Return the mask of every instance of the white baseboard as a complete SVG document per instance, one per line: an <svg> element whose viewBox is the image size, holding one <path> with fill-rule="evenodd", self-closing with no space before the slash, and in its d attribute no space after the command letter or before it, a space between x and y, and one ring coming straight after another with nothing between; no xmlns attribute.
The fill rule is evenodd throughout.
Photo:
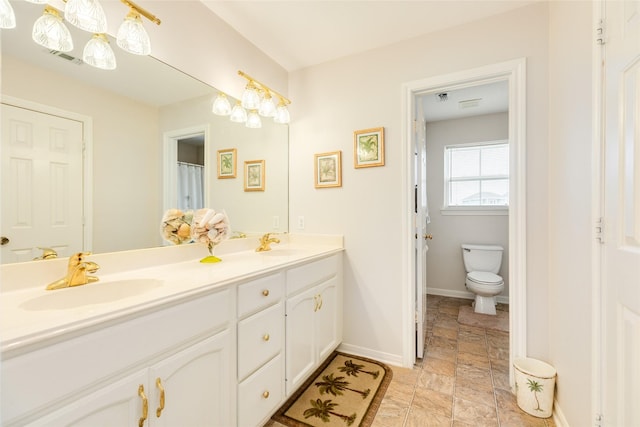
<svg viewBox="0 0 640 427"><path fill-rule="evenodd" d="M448 289L436 288L427 287L427 294L457 298L465 299L469 299L471 300L475 299L475 294L467 291L452 290ZM496 299L498 303L509 304L509 296L501 295L497 295Z"/></svg>
<svg viewBox="0 0 640 427"><path fill-rule="evenodd" d="M554 404L552 418L557 427L569 427L569 424L566 419L556 399L554 399Z"/></svg>
<svg viewBox="0 0 640 427"><path fill-rule="evenodd" d="M341 343L337 350L343 352L358 356L369 358L387 364L396 366L403 367L402 360L402 355L398 355L382 352L376 351L366 348L345 343Z"/></svg>

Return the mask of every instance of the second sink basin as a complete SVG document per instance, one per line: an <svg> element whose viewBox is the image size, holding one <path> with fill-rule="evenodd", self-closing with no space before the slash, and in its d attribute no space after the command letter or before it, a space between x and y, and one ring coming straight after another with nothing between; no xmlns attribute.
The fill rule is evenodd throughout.
<svg viewBox="0 0 640 427"><path fill-rule="evenodd" d="M129 279L101 281L84 285L49 291L42 291L46 294L28 300L21 304L21 308L30 311L53 310L61 310L79 307L87 305L109 303L133 296L140 295L163 286L163 281L156 279Z"/></svg>

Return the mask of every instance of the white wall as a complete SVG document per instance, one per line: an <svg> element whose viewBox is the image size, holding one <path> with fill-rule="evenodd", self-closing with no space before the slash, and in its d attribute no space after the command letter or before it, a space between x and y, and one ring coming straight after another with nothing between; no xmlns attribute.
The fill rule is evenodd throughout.
<svg viewBox="0 0 640 427"><path fill-rule="evenodd" d="M465 271L462 258L461 243L496 244L504 247L502 267L500 273L505 283L505 289L499 297L500 301L507 302L509 293L508 238L508 217L505 212L501 215L442 215L441 210L444 204L444 150L447 145L494 141L508 139L508 113L497 113L458 119L444 120L426 123L427 159L427 185L429 212L431 220L427 230L434 238L428 242L429 249L427 255L427 293L469 298L475 296L465 289Z"/></svg>
<svg viewBox="0 0 640 427"><path fill-rule="evenodd" d="M402 312L402 289L409 285L401 282L402 272L400 224L404 215L401 199L402 185L402 136L402 83L523 57L527 57L527 257L528 303L533 309L528 310L528 346L531 357L548 355L547 231L548 226L547 175L548 149L547 144L548 26L547 3L540 3L508 13L291 73L290 86L292 121L290 128L290 205L291 231L296 233L297 216L305 216L305 233L344 233L346 250L344 304L344 342L352 348L398 363L402 358ZM386 165L381 168L353 169L353 130L385 126ZM343 184L341 188L313 189L313 154L334 150L343 151Z"/></svg>
<svg viewBox="0 0 640 427"><path fill-rule="evenodd" d="M588 403L594 384L590 374L594 356L591 352L591 279L592 226L590 216L592 199L598 195L591 193L592 167L591 124L593 120L591 106L592 87L591 70L592 51L595 43L593 35L591 2L552 2L550 8L549 81L548 101L549 105L549 227L547 231L549 236L548 258L550 263L548 308L549 314L549 360L558 370L557 400L569 424L573 426L591 426L594 416Z"/></svg>

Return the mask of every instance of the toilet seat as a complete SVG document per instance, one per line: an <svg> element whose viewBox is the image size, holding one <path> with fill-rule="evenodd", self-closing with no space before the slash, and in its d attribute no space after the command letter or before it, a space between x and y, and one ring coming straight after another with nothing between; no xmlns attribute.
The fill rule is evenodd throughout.
<svg viewBox="0 0 640 427"><path fill-rule="evenodd" d="M478 271L468 272L467 276L468 280L478 284L485 285L496 285L503 284L503 279L499 276L493 273L489 272Z"/></svg>

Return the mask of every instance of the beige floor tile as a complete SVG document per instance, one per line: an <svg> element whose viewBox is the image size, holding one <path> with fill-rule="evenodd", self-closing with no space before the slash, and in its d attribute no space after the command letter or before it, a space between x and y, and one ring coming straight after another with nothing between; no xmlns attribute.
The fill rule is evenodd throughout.
<svg viewBox="0 0 640 427"><path fill-rule="evenodd" d="M426 357L432 357L444 360L447 360L455 362L457 357L457 353L456 348L449 348L441 347L434 345L432 345L428 347L427 346Z"/></svg>
<svg viewBox="0 0 640 427"><path fill-rule="evenodd" d="M498 410L498 416L500 423L500 427L546 427L546 423L544 419L537 418L525 413L526 412L504 411Z"/></svg>
<svg viewBox="0 0 640 427"><path fill-rule="evenodd" d="M484 405L491 406L495 408L496 403L494 394L492 390L481 390L477 388L473 388L462 386L455 386L454 397L457 399L462 399L466 401L479 403Z"/></svg>
<svg viewBox="0 0 640 427"><path fill-rule="evenodd" d="M432 390L448 395L453 395L455 378L453 376L449 376L430 372L426 371L423 371L420 376L417 386L420 387Z"/></svg>
<svg viewBox="0 0 640 427"><path fill-rule="evenodd" d="M456 367L456 363L453 361L440 359L435 357L427 356L423 362L423 371L431 372L433 373L445 375L453 377L455 375Z"/></svg>
<svg viewBox="0 0 640 427"><path fill-rule="evenodd" d="M453 416L455 420L472 423L476 426L498 426L497 412L495 406L489 405L485 405L457 398L454 398L454 407Z"/></svg>
<svg viewBox="0 0 640 427"><path fill-rule="evenodd" d="M477 390L482 390L493 391L493 384L490 370L471 366L462 365L458 365L456 369L456 387L466 387Z"/></svg>
<svg viewBox="0 0 640 427"><path fill-rule="evenodd" d="M438 312L440 313L444 313L452 315L455 315L457 319L459 310L459 306L458 305L452 306L443 305L441 304L438 308Z"/></svg>
<svg viewBox="0 0 640 427"><path fill-rule="evenodd" d="M457 340L441 337L435 336L430 340L431 348L427 345L427 351L434 347L437 348L441 348L456 351L458 350L458 344Z"/></svg>
<svg viewBox="0 0 640 427"><path fill-rule="evenodd" d="M419 369L411 369L393 366L391 368L393 373L392 380L392 384L397 382L409 384L415 384L419 375L420 371Z"/></svg>
<svg viewBox="0 0 640 427"><path fill-rule="evenodd" d="M400 404L392 399L384 399L381 403L380 407L379 407L371 427L401 427L403 426L410 407L409 404Z"/></svg>
<svg viewBox="0 0 640 427"><path fill-rule="evenodd" d="M448 338L454 340L458 339L458 331L457 329L447 328L439 326L435 326L432 330L433 337L434 336Z"/></svg>
<svg viewBox="0 0 640 427"><path fill-rule="evenodd" d="M434 414L429 410L415 407L412 407L408 415L405 427L451 427L451 417Z"/></svg>
<svg viewBox="0 0 640 427"><path fill-rule="evenodd" d="M463 352L459 352L457 356L457 363L460 365L467 365L487 369L491 368L491 364L487 355L483 355Z"/></svg>
<svg viewBox="0 0 640 427"><path fill-rule="evenodd" d="M418 408L429 411L434 415L438 415L448 417L452 417L452 396L424 388L418 387L416 390L413 402L412 403L411 409Z"/></svg>
<svg viewBox="0 0 640 427"><path fill-rule="evenodd" d="M485 343L480 343L470 342L458 341L458 351L461 352L470 353L480 355L487 355L487 348Z"/></svg>

